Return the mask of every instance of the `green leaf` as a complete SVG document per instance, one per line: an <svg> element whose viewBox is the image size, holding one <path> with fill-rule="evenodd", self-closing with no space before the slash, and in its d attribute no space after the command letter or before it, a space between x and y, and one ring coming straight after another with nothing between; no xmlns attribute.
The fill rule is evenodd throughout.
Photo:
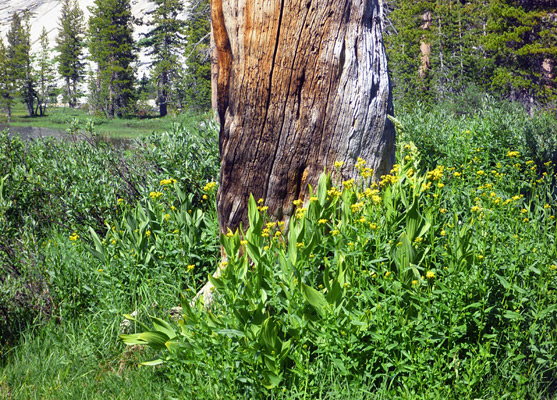
<svg viewBox="0 0 557 400"><path fill-rule="evenodd" d="M121 341L128 345L146 345L156 350L161 350L167 348L166 343L170 339L165 333L161 332L156 332L150 331L137 334L125 335L124 334L119 336Z"/></svg>
<svg viewBox="0 0 557 400"><path fill-rule="evenodd" d="M154 328L157 332L161 332L166 334L172 340L175 336L176 338L176 333L172 327L165 321L159 318L155 317L150 317L153 323Z"/></svg>
<svg viewBox="0 0 557 400"><path fill-rule="evenodd" d="M147 361L140 363L140 365L145 366L154 366L159 365L164 363L164 360L160 359L156 359L149 361Z"/></svg>
<svg viewBox="0 0 557 400"><path fill-rule="evenodd" d="M304 297L310 305L312 305L321 317L325 317L326 313L327 302L323 294L311 287L301 282L302 293Z"/></svg>
<svg viewBox="0 0 557 400"><path fill-rule="evenodd" d="M250 195L248 206L248 217L251 231L260 235L263 222L262 218L258 210L256 202L253 196L254 195Z"/></svg>
<svg viewBox="0 0 557 400"><path fill-rule="evenodd" d="M317 195L319 203L322 207L324 207L326 203L327 199L327 192L331 185L331 180L329 175L324 172L320 176L317 189Z"/></svg>

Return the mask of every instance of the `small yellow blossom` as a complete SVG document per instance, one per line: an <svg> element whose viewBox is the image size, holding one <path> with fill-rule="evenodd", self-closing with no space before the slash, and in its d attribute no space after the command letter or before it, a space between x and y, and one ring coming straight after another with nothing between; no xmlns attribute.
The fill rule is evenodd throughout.
<svg viewBox="0 0 557 400"><path fill-rule="evenodd" d="M344 188L349 190L350 189L354 186L355 181L354 179L350 179L350 180L343 181L342 184L344 187Z"/></svg>
<svg viewBox="0 0 557 400"><path fill-rule="evenodd" d="M431 279L435 278L435 275L433 271L427 271L426 273L426 277L427 279Z"/></svg>
<svg viewBox="0 0 557 400"><path fill-rule="evenodd" d="M342 161L335 161L334 163L334 167L337 169L341 168L344 164L344 162Z"/></svg>
<svg viewBox="0 0 557 400"><path fill-rule="evenodd" d="M302 200L298 199L296 200L294 200L293 203L295 206L299 206L302 205Z"/></svg>
<svg viewBox="0 0 557 400"><path fill-rule="evenodd" d="M148 237L151 235L151 231L149 230L147 230L145 234L146 234L147 238Z"/></svg>
<svg viewBox="0 0 557 400"><path fill-rule="evenodd" d="M213 190L217 185L217 183L215 182L209 182L203 187L203 191L208 192L208 193L213 191Z"/></svg>
<svg viewBox="0 0 557 400"><path fill-rule="evenodd" d="M414 285L414 286L418 284L418 280L412 280L412 285Z"/></svg>
<svg viewBox="0 0 557 400"><path fill-rule="evenodd" d="M241 239L240 244L244 246L248 244L248 241L246 240L242 240Z"/></svg>
<svg viewBox="0 0 557 400"><path fill-rule="evenodd" d="M507 156L512 158L515 157L519 157L519 152L517 151L508 151Z"/></svg>
<svg viewBox="0 0 557 400"><path fill-rule="evenodd" d="M191 264L187 266L187 270L191 272L195 267L195 265L193 264Z"/></svg>
<svg viewBox="0 0 557 400"><path fill-rule="evenodd" d="M313 196L311 197L310 198L310 202L316 202L318 201L318 197L314 196Z"/></svg>
<svg viewBox="0 0 557 400"><path fill-rule="evenodd" d="M118 205L119 204L120 204L124 203L124 199L120 198L117 200Z"/></svg>
<svg viewBox="0 0 557 400"><path fill-rule="evenodd" d="M340 232L338 229L333 230L331 231L331 235L334 236L338 235Z"/></svg>
<svg viewBox="0 0 557 400"><path fill-rule="evenodd" d="M320 224L325 224L329 221L326 219L319 219L318 222Z"/></svg>

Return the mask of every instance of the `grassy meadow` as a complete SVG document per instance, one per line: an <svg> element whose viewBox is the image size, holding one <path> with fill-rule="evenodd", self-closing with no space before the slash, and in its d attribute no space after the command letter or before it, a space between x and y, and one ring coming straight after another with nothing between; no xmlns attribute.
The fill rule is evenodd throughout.
<svg viewBox="0 0 557 400"><path fill-rule="evenodd" d="M219 238L215 206L219 163L217 130L213 122L175 124L138 140L134 151L121 152L88 135L85 121L73 125L86 140L63 142L51 140L27 143L0 133L0 377L0 399L262 398L280 399L557 399L557 278L556 205L557 119L542 111L531 115L511 103L483 101L472 111L451 104L397 110L397 165L376 184L363 160L358 163L359 181L340 181L341 162L331 167L305 202L298 201L287 232L283 223L267 217L264 199L251 199L249 206L250 227L245 233L231 231ZM214 303L209 310L191 299L222 261L222 276L212 279ZM226 262L221 260L221 245L227 254Z"/></svg>
<svg viewBox="0 0 557 400"><path fill-rule="evenodd" d="M198 116L188 112L181 114L170 114L161 118L151 113L145 113L144 118L105 118L104 116L92 115L85 109L55 108L48 108L45 116L39 116L29 117L23 104L16 103L13 112L10 124L13 127L38 127L61 131L65 131L71 126L76 125L94 132L99 135L114 138L137 138L147 136L153 133L158 133L170 130L175 123L187 125L198 120ZM7 124L6 115L0 115L0 124Z"/></svg>

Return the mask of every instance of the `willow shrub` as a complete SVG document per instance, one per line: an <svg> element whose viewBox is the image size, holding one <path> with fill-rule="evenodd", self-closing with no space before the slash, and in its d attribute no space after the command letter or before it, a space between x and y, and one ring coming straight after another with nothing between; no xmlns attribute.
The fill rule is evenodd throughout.
<svg viewBox="0 0 557 400"><path fill-rule="evenodd" d="M504 157L495 165L487 165L475 154L458 168L439 165L433 170L420 172L420 154L412 142L400 145L399 164L377 184L371 183L371 170L359 161L360 181L337 181L339 162L335 171L323 175L304 205L300 199L286 234L285 225L267 218L264 200L249 199L249 227L245 234L239 231L222 235L221 242L226 254L219 277L208 276L214 286L212 306L207 308L187 294L182 296L183 314L177 323L152 317L150 325L138 320L141 333L120 336L124 343L149 345L161 354L145 364L166 364L165 373L182 384L185 396L245 397L264 394L278 397L323 396L335 381L350 387L366 388L365 393L416 398L473 398L511 393L519 397L554 392L556 372L557 310L557 271L554 210L551 204L551 173L538 174L532 161L522 159L518 150L504 149Z"/></svg>

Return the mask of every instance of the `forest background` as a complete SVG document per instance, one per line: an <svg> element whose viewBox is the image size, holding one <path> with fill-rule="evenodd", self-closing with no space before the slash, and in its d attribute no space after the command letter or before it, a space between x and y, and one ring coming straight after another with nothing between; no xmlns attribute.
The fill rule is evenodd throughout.
<svg viewBox="0 0 557 400"><path fill-rule="evenodd" d="M178 113L186 109L207 110L211 108L211 54L209 1L197 0L184 5L179 1L157 1L142 23L150 28L137 41L133 39L133 21L130 3L96 0L89 21L85 21L78 2L66 1L59 20L59 32L55 43L49 43L45 32L41 38L30 38L29 15L14 15L5 41L0 42L0 106L6 113L21 100L25 105L29 116L45 114L45 107L62 102L72 108L79 102L91 114L98 116L140 117L154 114L154 102L163 117L170 110ZM487 95L519 101L527 107L539 106L552 107L556 97L555 59L557 52L557 17L555 4L551 1L399 1L383 2L384 43L387 49L396 106L403 106L419 101L423 104L431 104L449 99L468 103L467 97ZM149 57L147 71L137 77L139 49ZM31 52L31 41L41 40L40 52Z"/></svg>

